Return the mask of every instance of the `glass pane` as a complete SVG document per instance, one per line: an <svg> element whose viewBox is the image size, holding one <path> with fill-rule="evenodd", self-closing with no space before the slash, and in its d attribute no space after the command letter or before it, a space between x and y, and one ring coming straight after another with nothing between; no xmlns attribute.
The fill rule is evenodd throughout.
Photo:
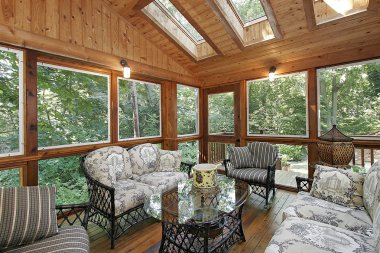
<svg viewBox="0 0 380 253"><path fill-rule="evenodd" d="M208 96L208 106L209 128L209 134L234 134L234 103L233 92L226 93L214 94Z"/></svg>
<svg viewBox="0 0 380 253"><path fill-rule="evenodd" d="M248 82L248 101L249 105L248 124L248 134L279 135L298 135L305 136L307 132L306 126L307 122L307 108L306 104L307 98L306 92L307 86L307 77L306 73L300 73L284 76L279 76L272 82L267 79L257 80Z"/></svg>
<svg viewBox="0 0 380 253"><path fill-rule="evenodd" d="M318 76L319 80L320 98L320 129L321 135L331 129L334 123L344 134L352 136L378 136L380 132L380 60L347 66L332 68L321 69Z"/></svg>
<svg viewBox="0 0 380 253"><path fill-rule="evenodd" d="M20 186L20 169L18 168L14 169L12 169L0 170L0 187L16 187Z"/></svg>
<svg viewBox="0 0 380 253"><path fill-rule="evenodd" d="M178 129L178 135L198 134L198 114L199 116L198 107L198 95L199 89L181 85L177 85L177 107Z"/></svg>
<svg viewBox="0 0 380 253"><path fill-rule="evenodd" d="M64 145L108 141L108 76L100 75L95 73L81 72L71 69L48 65L38 65L38 141L39 147L44 147Z"/></svg>
<svg viewBox="0 0 380 253"><path fill-rule="evenodd" d="M187 142L184 142L178 143L178 150L181 150L182 152L182 161L185 162L194 163L198 163L199 161L199 141L191 141Z"/></svg>
<svg viewBox="0 0 380 253"><path fill-rule="evenodd" d="M71 156L69 157L57 158L46 160L42 160L38 162L39 168L39 185L55 185L57 190L56 203L59 204L70 204L88 202L88 192L87 187L86 180L80 168L79 160L80 156Z"/></svg>
<svg viewBox="0 0 380 253"><path fill-rule="evenodd" d="M192 36L196 41L200 41L204 39L182 14L178 10L170 1L171 0L156 0L157 3L164 7L167 12Z"/></svg>
<svg viewBox="0 0 380 253"><path fill-rule="evenodd" d="M119 139L160 136L161 135L160 110L160 85L133 80L120 79L118 79L119 87Z"/></svg>
<svg viewBox="0 0 380 253"><path fill-rule="evenodd" d="M260 2L260 0L232 0L230 1L234 4L233 5L240 16L244 24L254 20L265 16L266 15Z"/></svg>
<svg viewBox="0 0 380 253"><path fill-rule="evenodd" d="M22 95L22 85L20 88L20 77L22 79L22 56L22 52L11 50L0 47L0 124L1 128L0 133L0 155L5 154L14 153L22 151L22 146L20 149L20 140L22 143L22 136L20 139L20 123L22 126L22 114L19 109L22 102L23 96L20 96L20 91Z"/></svg>

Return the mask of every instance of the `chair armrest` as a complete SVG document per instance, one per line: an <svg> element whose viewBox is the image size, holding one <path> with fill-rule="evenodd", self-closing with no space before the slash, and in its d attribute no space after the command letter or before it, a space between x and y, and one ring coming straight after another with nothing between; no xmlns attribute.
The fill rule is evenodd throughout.
<svg viewBox="0 0 380 253"><path fill-rule="evenodd" d="M190 176L192 167L193 168L195 164L196 163L192 163L182 162L181 161L180 170L187 173L190 178Z"/></svg>
<svg viewBox="0 0 380 253"><path fill-rule="evenodd" d="M63 226L66 223L71 226L71 225L78 224L80 221L80 225L86 228L87 228L88 218L88 213L89 203L82 203L80 204L79 204L56 205L57 224L59 228Z"/></svg>
<svg viewBox="0 0 380 253"><path fill-rule="evenodd" d="M223 164L225 168L225 172L226 176L229 176L229 171L233 170L233 167L230 159L224 159L223 162Z"/></svg>
<svg viewBox="0 0 380 253"><path fill-rule="evenodd" d="M297 188L298 192L303 191L310 192L313 181L313 179L312 179L301 177L296 176Z"/></svg>

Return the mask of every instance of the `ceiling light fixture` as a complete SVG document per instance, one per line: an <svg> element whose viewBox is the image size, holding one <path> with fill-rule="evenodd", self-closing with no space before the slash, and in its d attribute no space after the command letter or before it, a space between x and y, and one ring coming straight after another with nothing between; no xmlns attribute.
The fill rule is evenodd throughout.
<svg viewBox="0 0 380 253"><path fill-rule="evenodd" d="M120 63L123 68L123 77L126 78L130 78L131 76L131 69L126 60L124 59L123 58L120 62Z"/></svg>
<svg viewBox="0 0 380 253"><path fill-rule="evenodd" d="M274 81L275 79L275 74L276 68L275 66L271 66L269 69L269 79L270 81Z"/></svg>
<svg viewBox="0 0 380 253"><path fill-rule="evenodd" d="M353 0L323 0L325 3L335 11L340 14L345 15L350 11L353 9Z"/></svg>

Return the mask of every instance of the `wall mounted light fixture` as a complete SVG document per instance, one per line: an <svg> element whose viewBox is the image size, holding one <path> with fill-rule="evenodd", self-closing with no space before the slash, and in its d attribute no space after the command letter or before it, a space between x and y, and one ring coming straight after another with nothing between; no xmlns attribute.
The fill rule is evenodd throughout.
<svg viewBox="0 0 380 253"><path fill-rule="evenodd" d="M123 77L126 78L130 78L131 76L131 71L130 67L125 59L122 59L120 62L120 63L123 68Z"/></svg>
<svg viewBox="0 0 380 253"><path fill-rule="evenodd" d="M275 66L271 66L269 70L269 79L270 81L274 81L275 79L275 74L276 68Z"/></svg>

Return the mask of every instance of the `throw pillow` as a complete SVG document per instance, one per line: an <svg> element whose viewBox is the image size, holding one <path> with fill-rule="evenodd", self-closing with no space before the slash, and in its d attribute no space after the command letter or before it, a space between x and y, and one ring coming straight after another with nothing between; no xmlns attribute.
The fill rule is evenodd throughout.
<svg viewBox="0 0 380 253"><path fill-rule="evenodd" d="M167 172L171 172L180 171L181 159L181 151L174 151L164 150L160 150L160 166L158 170L158 171Z"/></svg>
<svg viewBox="0 0 380 253"><path fill-rule="evenodd" d="M229 157L232 165L234 169L245 168L250 168L254 167L253 162L253 157L251 153L247 147L230 147L229 150Z"/></svg>
<svg viewBox="0 0 380 253"><path fill-rule="evenodd" d="M58 233L57 221L55 209L55 187L45 186L34 186L32 187L24 187L0 188L0 250L6 248L19 246L24 244L28 244L41 239L50 237Z"/></svg>
<svg viewBox="0 0 380 253"><path fill-rule="evenodd" d="M278 156L278 147L269 143L265 142L253 142L248 144L248 148L252 154L252 159L253 167L258 168L266 169L274 163Z"/></svg>
<svg viewBox="0 0 380 253"><path fill-rule="evenodd" d="M365 177L363 188L363 199L364 205L367 211L374 220L374 218L375 212L380 202L380 161L376 161L371 167L368 171Z"/></svg>
<svg viewBox="0 0 380 253"><path fill-rule="evenodd" d="M132 173L135 175L140 176L144 174L153 172L158 170L158 169L160 165L160 156L159 149L155 146L149 143L145 144L142 144L134 147L129 150L131 161Z"/></svg>
<svg viewBox="0 0 380 253"><path fill-rule="evenodd" d="M314 174L314 181L311 190L310 195L324 200L345 206L353 208L359 207L363 207L363 187L364 177L360 174L347 170L339 169L326 166L317 165L316 170Z"/></svg>

